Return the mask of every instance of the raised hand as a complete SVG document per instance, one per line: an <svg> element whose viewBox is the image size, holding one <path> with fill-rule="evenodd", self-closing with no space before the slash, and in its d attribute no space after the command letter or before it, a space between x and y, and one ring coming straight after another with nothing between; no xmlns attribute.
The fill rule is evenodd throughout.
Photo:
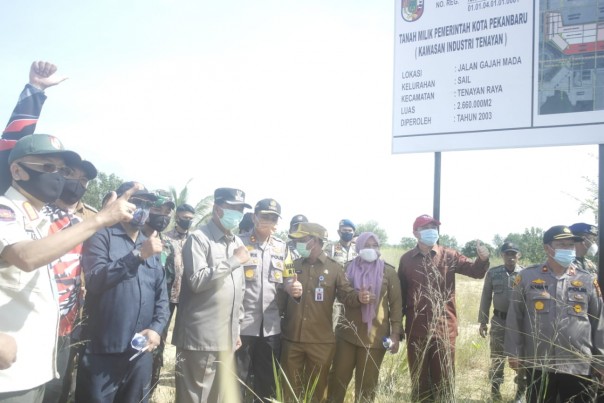
<svg viewBox="0 0 604 403"><path fill-rule="evenodd" d="M240 246L234 250L234 256L236 257L240 264L243 264L247 262L250 258L249 252L246 246Z"/></svg>
<svg viewBox="0 0 604 403"><path fill-rule="evenodd" d="M303 290L302 284L298 281L297 274L298 273L294 273L294 275L291 283L290 283L286 286L286 290L291 297L295 298L299 298L302 296Z"/></svg>
<svg viewBox="0 0 604 403"><path fill-rule="evenodd" d="M483 261L485 261L489 259L490 253L488 249L480 240L476 240L475 246L478 258Z"/></svg>
<svg viewBox="0 0 604 403"><path fill-rule="evenodd" d="M146 259L154 255L161 253L163 249L163 244L156 231L152 231L154 232L142 243L140 251L141 257L142 259Z"/></svg>
<svg viewBox="0 0 604 403"><path fill-rule="evenodd" d="M101 220L104 226L110 226L120 222L130 222L133 218L132 214L136 207L136 206L128 201L133 194L138 190L142 189L142 184L136 183L133 187L127 190L124 194L117 198L115 192L112 192L112 194L101 211L95 216Z"/></svg>
<svg viewBox="0 0 604 403"><path fill-rule="evenodd" d="M66 76L56 74L57 66L49 62L41 61L34 61L30 67L29 80L29 84L41 90L45 90L47 88L58 84L66 80Z"/></svg>

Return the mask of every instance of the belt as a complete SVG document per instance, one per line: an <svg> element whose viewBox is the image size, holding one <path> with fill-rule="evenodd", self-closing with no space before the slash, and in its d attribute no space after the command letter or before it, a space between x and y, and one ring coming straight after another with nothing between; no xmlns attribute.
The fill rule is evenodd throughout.
<svg viewBox="0 0 604 403"><path fill-rule="evenodd" d="M507 316L507 312L503 312L496 309L494 309L493 314L494 312L494 316L498 317L503 320L506 320Z"/></svg>

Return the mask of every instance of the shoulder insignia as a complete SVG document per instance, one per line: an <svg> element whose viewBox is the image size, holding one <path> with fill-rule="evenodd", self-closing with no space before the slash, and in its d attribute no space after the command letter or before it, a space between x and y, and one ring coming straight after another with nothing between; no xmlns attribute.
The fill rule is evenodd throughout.
<svg viewBox="0 0 604 403"><path fill-rule="evenodd" d="M22 206L28 217L30 221L33 221L39 218L37 211L34 208L29 201L25 201Z"/></svg>
<svg viewBox="0 0 604 403"><path fill-rule="evenodd" d="M541 271L545 273L546 272L548 272L548 270L547 266L543 266L541 270Z"/></svg>
<svg viewBox="0 0 604 403"><path fill-rule="evenodd" d="M531 281L533 282L531 283L538 284L544 284L545 282L545 280L539 278Z"/></svg>
<svg viewBox="0 0 604 403"><path fill-rule="evenodd" d="M521 275L519 274L515 276L514 282L514 286L518 286L518 285L521 281Z"/></svg>
<svg viewBox="0 0 604 403"><path fill-rule="evenodd" d="M574 266L571 265L568 269L568 273L570 276L574 276L576 274L576 270L575 270Z"/></svg>
<svg viewBox="0 0 604 403"><path fill-rule="evenodd" d="M583 286L583 282L578 280L575 280L571 281L571 284L576 287L580 287Z"/></svg>
<svg viewBox="0 0 604 403"><path fill-rule="evenodd" d="M538 311L543 310L544 308L544 303L541 301L536 301L534 304L535 309Z"/></svg>
<svg viewBox="0 0 604 403"><path fill-rule="evenodd" d="M5 205L0 205L0 221L4 222L8 222L15 221L16 219L16 215L13 209Z"/></svg>

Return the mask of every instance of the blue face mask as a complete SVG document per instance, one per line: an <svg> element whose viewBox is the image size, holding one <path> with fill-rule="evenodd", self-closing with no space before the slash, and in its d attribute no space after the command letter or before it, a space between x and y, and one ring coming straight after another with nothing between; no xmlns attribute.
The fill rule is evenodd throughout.
<svg viewBox="0 0 604 403"><path fill-rule="evenodd" d="M307 242L296 242L296 250L302 258L306 258L309 257L311 251L307 249Z"/></svg>
<svg viewBox="0 0 604 403"><path fill-rule="evenodd" d="M344 232L340 234L340 239L345 242L350 242L353 238L354 237L354 233L350 232Z"/></svg>
<svg viewBox="0 0 604 403"><path fill-rule="evenodd" d="M140 229L143 227L149 216L149 208L138 207L133 213L133 217L130 223L133 227Z"/></svg>
<svg viewBox="0 0 604 403"><path fill-rule="evenodd" d="M576 257L576 253L574 249L555 249L555 253L553 259L562 266L566 268L569 267Z"/></svg>
<svg viewBox="0 0 604 403"><path fill-rule="evenodd" d="M226 230L230 231L235 230L233 229L238 228L239 224L243 218L243 213L239 211L223 208L223 217L219 219L221 224Z"/></svg>
<svg viewBox="0 0 604 403"><path fill-rule="evenodd" d="M437 229L426 229L419 231L420 235L420 242L428 246L431 246L435 245L439 238L439 234Z"/></svg>

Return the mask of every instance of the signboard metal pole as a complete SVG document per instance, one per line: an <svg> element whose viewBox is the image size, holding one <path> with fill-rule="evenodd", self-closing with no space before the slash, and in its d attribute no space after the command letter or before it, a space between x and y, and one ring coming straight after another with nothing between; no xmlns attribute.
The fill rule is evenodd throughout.
<svg viewBox="0 0 604 403"><path fill-rule="evenodd" d="M440 221L440 195L441 173L441 152L435 152L434 177L434 189L433 212L433 216L436 220Z"/></svg>

